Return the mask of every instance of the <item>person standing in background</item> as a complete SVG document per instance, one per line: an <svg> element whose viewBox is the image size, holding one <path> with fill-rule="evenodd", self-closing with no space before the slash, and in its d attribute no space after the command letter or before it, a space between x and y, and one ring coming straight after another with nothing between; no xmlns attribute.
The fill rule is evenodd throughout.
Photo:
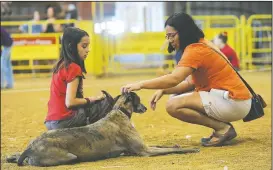
<svg viewBox="0 0 273 170"><path fill-rule="evenodd" d="M2 27L1 28L1 89L8 89L13 88L14 84L13 73L11 61L10 56L11 58L11 52L13 41L13 40L8 32ZM2 48L3 46L3 50L2 52ZM5 84L6 82L6 86Z"/></svg>
<svg viewBox="0 0 273 170"><path fill-rule="evenodd" d="M36 23L40 21L40 15L39 11L34 11L33 16L33 20L30 21L32 29L31 32L33 34L37 34L42 32L43 30L42 26L43 25L39 24ZM28 24L24 24L20 26L19 29L21 31L24 33L28 33Z"/></svg>
<svg viewBox="0 0 273 170"><path fill-rule="evenodd" d="M239 64L239 60L236 53L227 43L228 37L227 32L222 32L224 33L221 33L214 38L213 42L221 51L228 59L231 63L234 68L235 68L238 72L240 68Z"/></svg>
<svg viewBox="0 0 273 170"><path fill-rule="evenodd" d="M67 11L65 13L65 18L66 20L70 20L72 19L77 20L78 18L78 13L75 5L73 4L68 4ZM75 27L73 26L75 26L74 23L69 24L67 26Z"/></svg>
<svg viewBox="0 0 273 170"><path fill-rule="evenodd" d="M53 23L56 21L55 15L55 11L53 7L49 6L47 9L47 19L44 25L43 26L43 32L46 33L50 33L59 32L61 31L61 27L60 24Z"/></svg>

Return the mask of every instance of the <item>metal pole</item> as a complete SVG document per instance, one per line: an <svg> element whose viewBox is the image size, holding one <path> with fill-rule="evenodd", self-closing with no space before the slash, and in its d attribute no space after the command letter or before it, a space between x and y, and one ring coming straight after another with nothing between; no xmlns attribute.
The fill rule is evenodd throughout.
<svg viewBox="0 0 273 170"><path fill-rule="evenodd" d="M96 19L96 3L97 2L93 1L91 3L91 8L92 12L91 10L92 14L92 17L93 23Z"/></svg>
<svg viewBox="0 0 273 170"><path fill-rule="evenodd" d="M186 13L190 15L191 15L191 2L187 1L186 4Z"/></svg>
<svg viewBox="0 0 273 170"><path fill-rule="evenodd" d="M99 3L100 7L100 21L102 22L104 18L104 3L102 1Z"/></svg>

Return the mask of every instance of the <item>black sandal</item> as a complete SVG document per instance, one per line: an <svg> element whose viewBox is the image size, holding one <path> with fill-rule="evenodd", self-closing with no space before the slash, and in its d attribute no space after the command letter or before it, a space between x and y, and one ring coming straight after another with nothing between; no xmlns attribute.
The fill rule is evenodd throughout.
<svg viewBox="0 0 273 170"><path fill-rule="evenodd" d="M205 143L210 141L214 136L215 131L213 131L213 133L209 136L211 137L204 138L206 137L202 138L201 139L201 143ZM227 123L227 124L234 128L232 124L228 122Z"/></svg>
<svg viewBox="0 0 273 170"><path fill-rule="evenodd" d="M206 137L202 138L201 139L201 143L205 143L210 141L214 136L215 131L213 131L213 133L209 136L211 137L204 138Z"/></svg>
<svg viewBox="0 0 273 170"><path fill-rule="evenodd" d="M202 145L206 147L213 146L221 146L227 141L231 140L237 136L237 134L233 126L231 125L233 124L227 123L228 124L231 126L228 131L225 134L221 135L223 134L218 134L214 132L213 133L209 138L203 138L201 139L202 143ZM214 137L218 138L218 140L216 141L211 142L210 140Z"/></svg>

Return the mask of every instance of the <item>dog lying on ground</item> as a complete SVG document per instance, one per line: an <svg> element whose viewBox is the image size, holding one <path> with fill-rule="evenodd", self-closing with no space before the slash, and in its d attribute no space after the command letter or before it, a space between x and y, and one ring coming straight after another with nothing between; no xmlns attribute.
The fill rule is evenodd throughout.
<svg viewBox="0 0 273 170"><path fill-rule="evenodd" d="M7 158L7 162L17 162L18 166L23 165L24 160L28 158L27 164L35 166L53 166L65 164L70 164L78 162L91 161L102 159L117 157L123 154L141 156L154 156L175 153L190 153L199 152L199 149L188 149L164 147L147 147L136 130L131 124L130 119L133 112L139 113L143 113L147 110L145 106L140 103L140 98L134 93L132 92L127 94L123 94L115 98L115 104L111 112L107 116L93 124L81 127L53 130L44 133L29 144L27 148L20 156L18 160L14 160L14 158Z"/></svg>

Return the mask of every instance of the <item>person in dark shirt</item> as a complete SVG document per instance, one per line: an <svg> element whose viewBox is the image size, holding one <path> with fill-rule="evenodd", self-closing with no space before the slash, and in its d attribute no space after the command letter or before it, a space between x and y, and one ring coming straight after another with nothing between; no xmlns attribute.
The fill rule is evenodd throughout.
<svg viewBox="0 0 273 170"><path fill-rule="evenodd" d="M8 32L2 27L1 28L1 89L7 88L5 89L13 88L14 83L13 76L13 72L12 68L11 59L10 59L13 40ZM2 50L3 47L3 52Z"/></svg>
<svg viewBox="0 0 273 170"><path fill-rule="evenodd" d="M54 8L50 6L47 9L47 19L44 25L43 24L43 29L44 33L50 33L59 32L61 31L61 27L60 24L53 23L56 21Z"/></svg>

